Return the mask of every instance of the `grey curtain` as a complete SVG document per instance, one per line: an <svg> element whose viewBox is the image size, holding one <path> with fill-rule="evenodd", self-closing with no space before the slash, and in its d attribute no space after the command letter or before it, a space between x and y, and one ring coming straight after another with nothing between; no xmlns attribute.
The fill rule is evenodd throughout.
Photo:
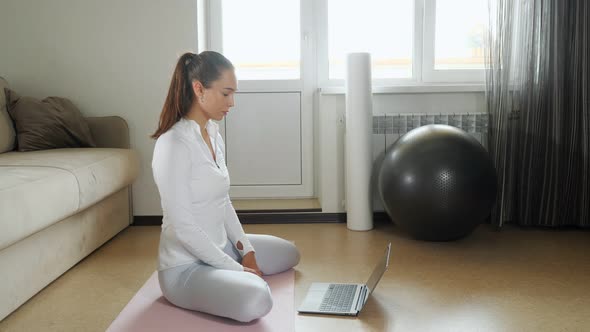
<svg viewBox="0 0 590 332"><path fill-rule="evenodd" d="M490 0L490 27L487 41L486 98L490 121L489 126L488 145L498 172L499 186L497 203L492 214L492 222L499 226L509 222L522 225L590 227L590 111L589 106L590 42L590 0Z"/></svg>

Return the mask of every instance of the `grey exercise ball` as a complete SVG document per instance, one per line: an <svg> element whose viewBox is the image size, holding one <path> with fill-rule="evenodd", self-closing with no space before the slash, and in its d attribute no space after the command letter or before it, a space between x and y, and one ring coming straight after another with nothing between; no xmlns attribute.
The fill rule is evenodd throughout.
<svg viewBox="0 0 590 332"><path fill-rule="evenodd" d="M488 216L495 201L497 189L497 175L489 154L477 140L467 133L455 127L444 125L426 125L412 130L404 135L387 150L378 175L378 190L386 211L396 225L416 239L432 241L448 241L460 238L469 234Z"/></svg>

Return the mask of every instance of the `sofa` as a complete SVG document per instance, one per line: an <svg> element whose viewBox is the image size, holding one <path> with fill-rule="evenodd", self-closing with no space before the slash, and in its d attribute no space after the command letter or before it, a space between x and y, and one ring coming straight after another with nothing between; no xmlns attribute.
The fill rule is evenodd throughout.
<svg viewBox="0 0 590 332"><path fill-rule="evenodd" d="M9 149L3 153L0 148L0 280L0 321L85 257L131 224L132 216L131 185L137 176L139 168L138 157L130 148L128 127L124 119L115 116L85 118L96 146L91 148L68 148L21 152ZM4 89L9 84L0 77L0 147L13 147L17 139L16 132L5 106Z"/></svg>

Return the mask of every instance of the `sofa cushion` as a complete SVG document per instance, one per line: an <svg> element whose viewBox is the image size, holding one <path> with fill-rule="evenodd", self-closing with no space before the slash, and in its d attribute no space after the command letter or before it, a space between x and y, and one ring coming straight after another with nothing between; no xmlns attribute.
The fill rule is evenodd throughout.
<svg viewBox="0 0 590 332"><path fill-rule="evenodd" d="M68 173L75 182L76 196L76 205L67 204L69 213L55 213L39 216L42 220L33 219L28 220L28 212L22 211L22 208L29 208L32 203L39 204L44 204L44 208L51 209L54 204L53 199L60 200L63 194L65 200L70 200L67 195L71 188L69 182L56 181L51 183L44 195L31 195L35 199L26 203L13 202L8 212L3 206L0 210L0 220L4 221L12 219L16 222L29 222L37 225L39 230L88 207L100 201L110 195L131 184L138 174L138 156L133 150L123 149L93 148L72 148L70 149L58 149L27 152L8 152L0 155L0 168L6 169L10 167L28 169L33 168L44 169L49 168ZM29 187L23 187L23 193L29 192L43 191L45 187L35 188L36 182L27 182ZM12 183L13 191L25 183ZM9 191L0 189L0 195L10 195ZM0 201L4 202L4 198L9 196L0 196ZM0 182L7 176L3 173ZM15 214L20 216L15 219ZM23 200L29 200L25 196Z"/></svg>
<svg viewBox="0 0 590 332"><path fill-rule="evenodd" d="M56 221L67 217L77 210L79 205L78 185L75 176L69 171L51 167L19 166L0 166L0 230L0 250L52 224Z"/></svg>
<svg viewBox="0 0 590 332"><path fill-rule="evenodd" d="M69 99L57 97L50 97L40 100L30 97L22 97L10 89L5 89L7 109L15 124L17 138L17 150L22 151L30 151L59 148L91 147L95 146L88 124L80 112Z"/></svg>
<svg viewBox="0 0 590 332"><path fill-rule="evenodd" d="M77 179L79 188L80 202L78 209L83 209L97 202L128 185L136 178L138 170L138 158L135 151L127 149L93 148L73 148L69 149L61 149L45 150L22 153L18 152L11 152L0 155L0 166L41 166L59 168L71 172Z"/></svg>
<svg viewBox="0 0 590 332"><path fill-rule="evenodd" d="M7 111L5 94L3 89L8 87L8 83L0 76L0 154L14 149L16 135L13 123Z"/></svg>

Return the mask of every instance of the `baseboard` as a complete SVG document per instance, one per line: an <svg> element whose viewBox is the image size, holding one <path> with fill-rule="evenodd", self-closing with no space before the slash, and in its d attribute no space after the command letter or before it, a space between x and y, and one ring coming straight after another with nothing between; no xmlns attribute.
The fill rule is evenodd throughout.
<svg viewBox="0 0 590 332"><path fill-rule="evenodd" d="M243 224L284 224L307 223L346 223L346 213L328 213L306 212L300 212L296 213L290 212L268 212L264 213L238 212L238 217ZM158 226L162 224L162 216L134 216L134 221L132 225L137 226ZM375 212L373 216L374 222L388 221L389 217L383 212Z"/></svg>
<svg viewBox="0 0 590 332"><path fill-rule="evenodd" d="M162 216L134 216L133 218L133 222L130 226L158 226L162 225Z"/></svg>

